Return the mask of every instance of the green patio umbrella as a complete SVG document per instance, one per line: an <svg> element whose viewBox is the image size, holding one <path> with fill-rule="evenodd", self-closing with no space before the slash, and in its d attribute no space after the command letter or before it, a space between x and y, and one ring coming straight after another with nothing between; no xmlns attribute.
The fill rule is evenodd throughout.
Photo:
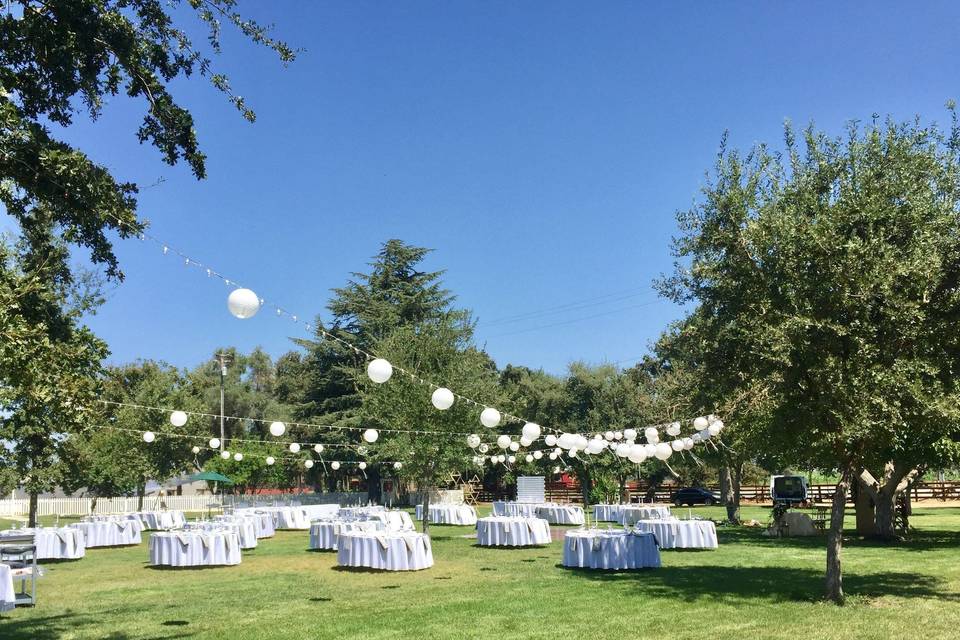
<svg viewBox="0 0 960 640"><path fill-rule="evenodd" d="M233 481L227 477L217 472L209 471L206 471L189 476L186 480L187 483L198 481L206 481L221 482L227 484L233 484Z"/></svg>

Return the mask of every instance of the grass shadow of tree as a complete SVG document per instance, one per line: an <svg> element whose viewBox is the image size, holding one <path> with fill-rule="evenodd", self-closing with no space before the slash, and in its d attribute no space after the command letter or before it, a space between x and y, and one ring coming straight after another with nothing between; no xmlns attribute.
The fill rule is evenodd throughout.
<svg viewBox="0 0 960 640"><path fill-rule="evenodd" d="M75 614L68 612L62 614L18 620L9 616L0 616L0 625L3 625L0 635L4 640L57 640L64 637L72 637L79 633L83 633L84 627L88 626L99 629L103 621L92 616ZM193 632L180 631L167 634L148 636L135 636L142 640L175 640L193 636ZM133 636L123 632L114 632L101 637L107 640L130 640Z"/></svg>

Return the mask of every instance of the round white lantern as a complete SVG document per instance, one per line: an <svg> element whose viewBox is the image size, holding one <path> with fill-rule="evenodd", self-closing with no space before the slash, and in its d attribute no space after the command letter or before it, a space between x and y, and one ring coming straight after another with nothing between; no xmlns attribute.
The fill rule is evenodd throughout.
<svg viewBox="0 0 960 640"><path fill-rule="evenodd" d="M487 407L480 413L480 421L482 425L488 428L493 428L499 425L501 420L501 414L496 408Z"/></svg>
<svg viewBox="0 0 960 640"><path fill-rule="evenodd" d="M715 421L710 423L708 427L708 433L712 436L719 435L723 427L723 423L719 421Z"/></svg>
<svg viewBox="0 0 960 640"><path fill-rule="evenodd" d="M651 443L643 445L645 453L647 457L654 457L656 453L656 445Z"/></svg>
<svg viewBox="0 0 960 640"><path fill-rule="evenodd" d="M681 430L681 426L679 422L674 422L667 426L666 431L668 435L672 436L676 436L680 434Z"/></svg>
<svg viewBox="0 0 960 640"><path fill-rule="evenodd" d="M625 443L621 443L616 446L615 451L616 455L620 457L628 457L632 450L631 445Z"/></svg>
<svg viewBox="0 0 960 640"><path fill-rule="evenodd" d="M544 439L545 444L549 447L554 447L557 443L557 437L553 434L547 434Z"/></svg>
<svg viewBox="0 0 960 640"><path fill-rule="evenodd" d="M654 427L647 427L644 431L645 437L648 443L655 444L659 441L659 435L657 429Z"/></svg>
<svg viewBox="0 0 960 640"><path fill-rule="evenodd" d="M194 454L198 454L200 452L200 448L199 446L195 446L191 449Z"/></svg>
<svg viewBox="0 0 960 640"><path fill-rule="evenodd" d="M479 436L476 434L470 434L467 438L467 443L470 448L476 448L479 446L481 441Z"/></svg>
<svg viewBox="0 0 960 640"><path fill-rule="evenodd" d="M527 422L523 426L521 431L522 435L534 442L541 434L541 428L537 423ZM547 435L547 440L551 438L555 440L555 436ZM552 446L551 443L547 441L548 446Z"/></svg>
<svg viewBox="0 0 960 640"><path fill-rule="evenodd" d="M525 436L521 436L520 441L519 439L520 446L524 447L528 447L531 445L533 441Z"/></svg>
<svg viewBox="0 0 960 640"><path fill-rule="evenodd" d="M334 470L337 470L341 467L340 462L336 461L333 461L331 464L331 468Z"/></svg>
<svg viewBox="0 0 960 640"><path fill-rule="evenodd" d="M453 405L455 397L452 391L441 386L432 393L431 400L433 406L439 410L447 410Z"/></svg>
<svg viewBox="0 0 960 640"><path fill-rule="evenodd" d="M511 442L510 441L509 448L510 450L514 452L518 451L520 447L519 443L515 441Z"/></svg>
<svg viewBox="0 0 960 640"><path fill-rule="evenodd" d="M489 450L489 445L485 443L483 443L479 445L478 450L482 453L486 454Z"/></svg>
<svg viewBox="0 0 960 640"><path fill-rule="evenodd" d="M536 450L538 451L533 452L533 457L536 461L541 459L543 455L542 451Z"/></svg>
<svg viewBox="0 0 960 640"><path fill-rule="evenodd" d="M647 458L644 446L640 445L632 445L629 450L628 459L632 462L639 464L643 462Z"/></svg>
<svg viewBox="0 0 960 640"><path fill-rule="evenodd" d="M635 440L637 436L637 430L630 428L628 428L623 431L623 435L626 440Z"/></svg>
<svg viewBox="0 0 960 640"><path fill-rule="evenodd" d="M511 438L507 435L503 434L498 437L496 442L498 446L502 449L507 449L511 444Z"/></svg>
<svg viewBox="0 0 960 640"><path fill-rule="evenodd" d="M700 432L696 433L691 436L691 440L696 443L696 442L700 442L702 439Z"/></svg>
<svg viewBox="0 0 960 640"><path fill-rule="evenodd" d="M402 469L402 465L403 466L401 462L395 462L393 466L394 470L398 470Z"/></svg>
<svg viewBox="0 0 960 640"><path fill-rule="evenodd" d="M304 467L308 469L313 468L314 464L313 460L309 459L308 459L304 461Z"/></svg>
<svg viewBox="0 0 960 640"><path fill-rule="evenodd" d="M147 443L152 443L155 439L155 434L151 431L145 431L142 435L143 441Z"/></svg>
<svg viewBox="0 0 960 640"><path fill-rule="evenodd" d="M672 450L669 444L665 443L660 443L656 445L655 456L660 460L666 461L672 454Z"/></svg>
<svg viewBox="0 0 960 640"><path fill-rule="evenodd" d="M556 460L558 456L555 452L551 452L548 457L551 461L555 461Z"/></svg>
<svg viewBox="0 0 960 640"><path fill-rule="evenodd" d="M286 430L286 426L283 422L275 421L270 424L269 429L272 436L278 437L282 436Z"/></svg>
<svg viewBox="0 0 960 640"><path fill-rule="evenodd" d="M706 417L701 416L694 419L693 424L694 428L699 431L704 429L708 427L709 423Z"/></svg>
<svg viewBox="0 0 960 640"><path fill-rule="evenodd" d="M260 301L256 293L249 289L243 288L239 288L232 291L228 297L228 308L231 314L240 319L247 319L253 317L260 310Z"/></svg>
<svg viewBox="0 0 960 640"><path fill-rule="evenodd" d="M292 453L297 453L301 450L300 444L296 443L291 443L289 446L289 451Z"/></svg>
<svg viewBox="0 0 960 640"><path fill-rule="evenodd" d="M682 440L673 440L670 444L673 451L678 452L683 449L684 445Z"/></svg>
<svg viewBox="0 0 960 640"><path fill-rule="evenodd" d="M575 447L581 450L585 449L588 443L588 439L582 435L577 435L576 440Z"/></svg>
<svg viewBox="0 0 960 640"><path fill-rule="evenodd" d="M358 464L359 469L364 470L366 469L367 465L367 463L362 461Z"/></svg>
<svg viewBox="0 0 960 640"><path fill-rule="evenodd" d="M577 457L578 451L576 448L571 448L568 452L568 456L572 458L573 458Z"/></svg>
<svg viewBox="0 0 960 640"><path fill-rule="evenodd" d="M511 464L514 464L516 461L516 457L513 455L511 455L507 458L507 462Z"/></svg>
<svg viewBox="0 0 960 640"><path fill-rule="evenodd" d="M313 448L314 450L317 454L321 454L324 450L324 445L317 443L319 444L315 444Z"/></svg>
<svg viewBox="0 0 960 640"><path fill-rule="evenodd" d="M529 463L533 462L534 458L532 454L528 454L525 456L525 460L528 464Z"/></svg>
<svg viewBox="0 0 960 640"><path fill-rule="evenodd" d="M188 415L183 411L178 410L172 412L169 419L171 424L176 427L181 427L185 425L188 419Z"/></svg>
<svg viewBox="0 0 960 640"><path fill-rule="evenodd" d="M368 362L367 371L368 376L374 383L381 384L389 380L393 372L393 366L385 359L381 358L377 358Z"/></svg>
<svg viewBox="0 0 960 640"><path fill-rule="evenodd" d="M693 439L689 437L684 437L686 438L683 438L684 449L689 450L693 448L695 444L695 443Z"/></svg>
<svg viewBox="0 0 960 640"><path fill-rule="evenodd" d="M208 443L210 448L215 449L220 447L220 440L217 438L211 438Z"/></svg>
<svg viewBox="0 0 960 640"><path fill-rule="evenodd" d="M230 458L230 454L231 455L229 451L222 451L220 455L222 459L226 460Z"/></svg>
<svg viewBox="0 0 960 640"><path fill-rule="evenodd" d="M243 460L243 454L238 452L234 454L234 460L238 462Z"/></svg>
<svg viewBox="0 0 960 640"><path fill-rule="evenodd" d="M272 466L275 462L275 458L271 456L267 456L265 460L265 461L268 466Z"/></svg>
<svg viewBox="0 0 960 640"><path fill-rule="evenodd" d="M377 441L379 434L377 430L371 428L364 431L363 436L364 441L371 444Z"/></svg>
<svg viewBox="0 0 960 640"><path fill-rule="evenodd" d="M614 438L614 432L612 431L608 431L603 434L603 438L607 440L608 441L612 441Z"/></svg>

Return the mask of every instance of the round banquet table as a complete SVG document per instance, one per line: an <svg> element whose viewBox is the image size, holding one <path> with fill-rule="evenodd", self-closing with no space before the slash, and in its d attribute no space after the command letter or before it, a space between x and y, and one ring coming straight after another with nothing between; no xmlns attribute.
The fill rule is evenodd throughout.
<svg viewBox="0 0 960 640"><path fill-rule="evenodd" d="M15 608L16 597L13 583L12 572L10 566L6 564L0 563L0 612L8 611Z"/></svg>
<svg viewBox="0 0 960 640"><path fill-rule="evenodd" d="M663 549L692 548L705 549L715 549L719 546L714 522L707 520L642 520L635 523L635 530L650 533L656 537L659 546Z"/></svg>
<svg viewBox="0 0 960 640"><path fill-rule="evenodd" d="M392 571L425 570L433 565L433 558L429 535L414 532L388 533L347 532L339 535L337 561L340 566L363 567Z"/></svg>
<svg viewBox="0 0 960 640"><path fill-rule="evenodd" d="M492 516L479 519L477 523L477 545L482 546L522 546L543 545L551 543L550 525L546 520L535 518L514 517L506 516Z"/></svg>
<svg viewBox="0 0 960 640"><path fill-rule="evenodd" d="M530 518L537 517L536 511L540 503L528 503L514 502L494 501L492 504L492 514L495 516L511 516L526 517Z"/></svg>
<svg viewBox="0 0 960 640"><path fill-rule="evenodd" d="M253 522L246 519L234 516L221 516L212 521L203 521L190 523L185 527L188 530L216 531L222 529L231 531L237 535L241 550L251 549L256 548L258 543Z"/></svg>
<svg viewBox="0 0 960 640"><path fill-rule="evenodd" d="M140 519L145 530L163 530L183 527L186 523L186 519L182 511L144 511L134 514Z"/></svg>
<svg viewBox="0 0 960 640"><path fill-rule="evenodd" d="M200 530L151 533L149 541L149 560L151 565L159 565L181 567L229 565L236 565L241 563L240 543L235 531L221 529L216 531L204 531Z"/></svg>
<svg viewBox="0 0 960 640"><path fill-rule="evenodd" d="M536 513L537 517L547 520L550 524L571 525L582 525L586 522L582 507L569 505L546 504L537 506Z"/></svg>
<svg viewBox="0 0 960 640"><path fill-rule="evenodd" d="M669 507L662 505L628 505L621 508L621 516L618 521L622 524L629 526L640 520L672 519L673 517Z"/></svg>
<svg viewBox="0 0 960 640"><path fill-rule="evenodd" d="M338 550L338 537L344 532L364 532L368 533L385 532L386 528L384 522L378 519L346 521L348 520L330 520L312 521L310 531L310 549Z"/></svg>
<svg viewBox="0 0 960 640"><path fill-rule="evenodd" d="M431 504L429 507L430 524L449 525L456 525L471 526L477 524L477 513L474 507L469 505ZM423 505L416 505L416 520L423 520Z"/></svg>
<svg viewBox="0 0 960 640"><path fill-rule="evenodd" d="M303 509L299 507L265 507L258 510L272 515L275 529L287 529L306 530L310 528L310 520Z"/></svg>
<svg viewBox="0 0 960 640"><path fill-rule="evenodd" d="M85 554L86 543L84 533L77 529L66 527L44 527L34 529L28 528L9 530L0 532L0 544L5 536L14 536L33 535L36 548L36 560L61 559L76 559L83 558Z"/></svg>
<svg viewBox="0 0 960 640"><path fill-rule="evenodd" d="M252 512L238 512L232 515L227 515L216 517L214 521L237 519L242 519L248 521L253 525L254 533L257 539L272 537L275 535L275 530L272 515L267 513L256 513Z"/></svg>
<svg viewBox="0 0 960 640"><path fill-rule="evenodd" d="M341 507L337 510L336 515L337 517L346 518L360 518L367 517L371 515L386 513L386 508L384 506L376 505L370 506L348 507Z"/></svg>
<svg viewBox="0 0 960 640"><path fill-rule="evenodd" d="M620 522L622 517L622 510L625 505L619 504L597 504L593 506L593 518L597 521L601 521Z"/></svg>
<svg viewBox="0 0 960 640"><path fill-rule="evenodd" d="M648 533L618 530L579 529L566 531L562 563L564 566L594 569L636 569L661 567L660 554L655 537Z"/></svg>
<svg viewBox="0 0 960 640"><path fill-rule="evenodd" d="M415 531L415 526L413 520L408 512L403 510L392 510L384 512L385 523L388 530L397 532L408 531Z"/></svg>
<svg viewBox="0 0 960 640"><path fill-rule="evenodd" d="M86 548L133 545L142 543L141 532L142 526L139 520L109 520L105 521L81 522L69 526L83 533Z"/></svg>

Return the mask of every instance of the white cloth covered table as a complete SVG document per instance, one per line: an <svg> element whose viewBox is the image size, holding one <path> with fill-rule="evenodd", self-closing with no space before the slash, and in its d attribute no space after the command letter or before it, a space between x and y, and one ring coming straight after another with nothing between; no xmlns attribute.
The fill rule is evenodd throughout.
<svg viewBox="0 0 960 640"><path fill-rule="evenodd" d="M642 520L635 523L635 530L651 533L656 537L659 546L664 549L689 548L714 549L718 547L718 541L714 522L707 520Z"/></svg>
<svg viewBox="0 0 960 640"><path fill-rule="evenodd" d="M514 502L494 501L492 504L492 515L498 516L537 517L536 510L543 503L530 503Z"/></svg>
<svg viewBox="0 0 960 640"><path fill-rule="evenodd" d="M301 507L286 507L263 507L258 510L272 515L275 529L286 529L307 530L310 526L310 519Z"/></svg>
<svg viewBox="0 0 960 640"><path fill-rule="evenodd" d="M136 520L108 520L102 521L73 523L70 527L81 531L84 536L86 548L141 544L141 534L142 526L139 520Z"/></svg>
<svg viewBox="0 0 960 640"><path fill-rule="evenodd" d="M187 523L183 511L171 510L166 511L144 511L132 514L138 516L145 530L164 530L182 527Z"/></svg>
<svg viewBox="0 0 960 640"><path fill-rule="evenodd" d="M386 507L379 505L371 505L368 506L342 507L338 508L335 515L342 518L360 518L378 514L383 514L387 512Z"/></svg>
<svg viewBox="0 0 960 640"><path fill-rule="evenodd" d="M481 546L524 546L549 544L551 540L550 527L548 522L544 519L503 516L481 517L477 522L477 544Z"/></svg>
<svg viewBox="0 0 960 640"><path fill-rule="evenodd" d="M254 524L251 520L238 516L220 516L209 522L196 522L188 524L186 528L187 530L197 529L205 531L216 531L222 529L234 532L237 536L239 541L241 550L256 548L258 543L256 537Z"/></svg>
<svg viewBox="0 0 960 640"><path fill-rule="evenodd" d="M360 520L316 520L311 523L310 534L310 549L338 550L338 536L345 532L386 532L386 526L384 522L378 519Z"/></svg>
<svg viewBox="0 0 960 640"><path fill-rule="evenodd" d="M432 503L429 507L430 524L471 526L477 524L477 513L475 507L468 505L438 504L434 505ZM416 520L423 520L423 505L416 505Z"/></svg>
<svg viewBox="0 0 960 640"><path fill-rule="evenodd" d="M339 509L339 505L334 503L328 504L318 504L294 505L303 510L308 522L315 519L336 517Z"/></svg>
<svg viewBox="0 0 960 640"><path fill-rule="evenodd" d="M399 510L390 510L383 513L385 523L388 530L397 532L404 531L415 531L415 526L413 520L407 511Z"/></svg>
<svg viewBox="0 0 960 640"><path fill-rule="evenodd" d="M619 504L597 504L593 506L593 519L596 521L620 522L622 517L622 510L625 505Z"/></svg>
<svg viewBox="0 0 960 640"><path fill-rule="evenodd" d="M618 521L622 524L629 526L640 520L670 519L674 518L669 507L664 505L654 505L624 505L621 510L621 516Z"/></svg>
<svg viewBox="0 0 960 640"><path fill-rule="evenodd" d="M338 564L342 566L371 568L392 571L422 570L433 566L433 558L429 535L414 532L386 533L346 532L339 535L337 558Z"/></svg>
<svg viewBox="0 0 960 640"><path fill-rule="evenodd" d="M227 519L232 518L241 518L250 521L253 525L255 535L258 539L272 537L275 535L275 529L272 514L268 513L259 513L252 510L236 510L233 515L220 516L218 519L223 518Z"/></svg>
<svg viewBox="0 0 960 640"><path fill-rule="evenodd" d="M563 566L596 569L628 569L653 568L661 566L659 549L655 538L652 534L640 532L617 530L578 529L565 532Z"/></svg>
<svg viewBox="0 0 960 640"><path fill-rule="evenodd" d="M5 536L14 536L33 535L36 548L36 560L63 559L78 559L84 557L86 545L84 533L77 529L66 527L42 527L34 529L28 528L0 531L0 543L2 543Z"/></svg>
<svg viewBox="0 0 960 640"><path fill-rule="evenodd" d="M0 612L8 611L15 608L16 594L14 587L11 568L6 564L0 563Z"/></svg>
<svg viewBox="0 0 960 640"><path fill-rule="evenodd" d="M151 565L160 565L180 567L203 566L234 565L241 563L240 542L235 532L223 529L215 531L177 531L154 533L149 536L149 560Z"/></svg>
<svg viewBox="0 0 960 640"><path fill-rule="evenodd" d="M547 520L550 524L571 525L584 525L585 519L583 510L580 506L569 505L545 504L537 506L536 513L537 517Z"/></svg>

